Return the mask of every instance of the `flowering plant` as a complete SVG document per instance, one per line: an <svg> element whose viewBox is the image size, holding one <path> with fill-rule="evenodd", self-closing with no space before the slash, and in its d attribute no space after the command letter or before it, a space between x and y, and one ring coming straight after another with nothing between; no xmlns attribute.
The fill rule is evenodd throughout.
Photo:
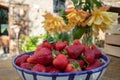
<svg viewBox="0 0 120 80"><path fill-rule="evenodd" d="M75 39L82 39L83 44L88 45L92 45L94 43L93 40L94 36L97 36L99 34L99 30L102 30L104 32L112 27L112 23L117 20L118 14L116 13L108 12L106 11L110 8L108 6L104 5L103 4L100 0L70 0L66 0L65 5L65 10L59 15L51 14L53 13L46 12L44 16L45 20L43 21L44 27L45 28L47 32L47 36L46 39L50 42L54 42L59 40L64 41L72 42Z"/></svg>

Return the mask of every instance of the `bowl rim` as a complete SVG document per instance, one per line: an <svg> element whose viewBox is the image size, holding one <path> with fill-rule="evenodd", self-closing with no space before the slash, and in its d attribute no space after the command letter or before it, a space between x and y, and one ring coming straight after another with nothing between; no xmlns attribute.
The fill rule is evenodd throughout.
<svg viewBox="0 0 120 80"><path fill-rule="evenodd" d="M68 73L69 72L64 73L60 72L61 73L51 73L41 72L37 72L25 69L24 69L20 67L15 64L15 60L19 57L21 57L23 55L28 54L29 55L34 53L34 51L30 52L28 52L20 54L21 55L15 56L12 60L12 64L14 68L20 71L22 71L29 74L35 74L45 76L65 76L74 75L78 75L87 74L85 73L89 74L101 71L109 65L110 61L109 57L104 54L102 54L101 58L105 60L105 64L97 68L92 69L90 70L80 71L76 72L72 72Z"/></svg>

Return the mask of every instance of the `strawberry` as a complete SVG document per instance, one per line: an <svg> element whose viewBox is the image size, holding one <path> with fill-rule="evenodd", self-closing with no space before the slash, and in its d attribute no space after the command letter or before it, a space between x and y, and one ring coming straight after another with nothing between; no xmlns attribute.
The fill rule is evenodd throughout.
<svg viewBox="0 0 120 80"><path fill-rule="evenodd" d="M34 51L38 51L44 47L41 45L40 45L36 47L38 48Z"/></svg>
<svg viewBox="0 0 120 80"><path fill-rule="evenodd" d="M77 60L77 61L82 69L83 68L84 68L85 65L85 61L83 60Z"/></svg>
<svg viewBox="0 0 120 80"><path fill-rule="evenodd" d="M80 71L80 68L78 63L76 62L71 63L67 64L65 71L66 72L73 72Z"/></svg>
<svg viewBox="0 0 120 80"><path fill-rule="evenodd" d="M29 63L23 63L19 66L22 68L30 70L31 68L31 64Z"/></svg>
<svg viewBox="0 0 120 80"><path fill-rule="evenodd" d="M57 69L64 70L66 67L68 63L67 57L63 54L58 54L54 60L53 59L53 64Z"/></svg>
<svg viewBox="0 0 120 80"><path fill-rule="evenodd" d="M39 63L39 61L38 57L37 57L33 55L31 56L27 59L27 61L28 63L35 64Z"/></svg>
<svg viewBox="0 0 120 80"><path fill-rule="evenodd" d="M86 67L86 70L90 70L101 66L104 64L98 60L95 60L95 62L93 64Z"/></svg>
<svg viewBox="0 0 120 80"><path fill-rule="evenodd" d="M95 55L93 50L86 50L86 48L83 54L85 57L87 62L90 64L94 63L95 59Z"/></svg>
<svg viewBox="0 0 120 80"><path fill-rule="evenodd" d="M40 64L36 64L32 69L32 71L43 72L45 72L46 71L46 67L45 66Z"/></svg>
<svg viewBox="0 0 120 80"><path fill-rule="evenodd" d="M55 43L51 43L52 50L53 49L55 49Z"/></svg>
<svg viewBox="0 0 120 80"><path fill-rule="evenodd" d="M88 50L91 50L89 46L85 45L87 46L84 46L84 52Z"/></svg>
<svg viewBox="0 0 120 80"><path fill-rule="evenodd" d="M72 59L68 59L69 63L71 63L76 62L80 64L78 65L82 68L83 68L85 64L84 60L80 60Z"/></svg>
<svg viewBox="0 0 120 80"><path fill-rule="evenodd" d="M69 58L68 61L70 63L77 61L76 59Z"/></svg>
<svg viewBox="0 0 120 80"><path fill-rule="evenodd" d="M94 51L95 57L96 59L100 58L102 54L100 50L94 45L92 45L92 50Z"/></svg>
<svg viewBox="0 0 120 80"><path fill-rule="evenodd" d="M71 45L67 47L66 50L69 56L70 57L75 59L76 58L81 55L84 48L82 45Z"/></svg>
<svg viewBox="0 0 120 80"><path fill-rule="evenodd" d="M20 66L21 64L27 62L27 60L29 57L29 55L22 55L22 56L16 59L16 65Z"/></svg>
<svg viewBox="0 0 120 80"><path fill-rule="evenodd" d="M63 42L57 42L55 46L55 49L59 51L63 50L67 45L69 43Z"/></svg>
<svg viewBox="0 0 120 80"><path fill-rule="evenodd" d="M47 71L46 72L56 73L60 72L58 69L53 66L49 66L48 68L47 66Z"/></svg>
<svg viewBox="0 0 120 80"><path fill-rule="evenodd" d="M50 49L52 48L52 45L47 42L49 41L44 41L42 45L44 47Z"/></svg>
<svg viewBox="0 0 120 80"><path fill-rule="evenodd" d="M65 46L67 46L70 44L66 41L63 42L67 45Z"/></svg>
<svg viewBox="0 0 120 80"><path fill-rule="evenodd" d="M81 45L80 41L77 39L76 39L73 41L73 45Z"/></svg>
<svg viewBox="0 0 120 80"><path fill-rule="evenodd" d="M40 45L38 46L37 47L37 48L34 53L35 54L37 54L39 50L40 51L43 47L44 46Z"/></svg>
<svg viewBox="0 0 120 80"><path fill-rule="evenodd" d="M36 52L37 53L33 55L26 60L30 63L36 64L36 63L44 65L49 65L52 61L53 59L51 50L47 48L42 48L42 49Z"/></svg>

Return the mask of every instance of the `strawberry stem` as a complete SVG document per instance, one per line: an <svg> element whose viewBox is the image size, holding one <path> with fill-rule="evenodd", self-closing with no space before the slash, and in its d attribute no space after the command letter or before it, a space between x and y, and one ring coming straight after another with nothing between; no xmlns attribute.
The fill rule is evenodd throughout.
<svg viewBox="0 0 120 80"><path fill-rule="evenodd" d="M89 65L88 61L87 61L85 56L82 54L80 55L80 59L84 60L87 66Z"/></svg>
<svg viewBox="0 0 120 80"><path fill-rule="evenodd" d="M78 62L74 61L76 62L72 62L72 64L73 64L75 69L80 70L80 66Z"/></svg>
<svg viewBox="0 0 120 80"><path fill-rule="evenodd" d="M53 49L52 51L52 55L54 59L59 53L59 51Z"/></svg>

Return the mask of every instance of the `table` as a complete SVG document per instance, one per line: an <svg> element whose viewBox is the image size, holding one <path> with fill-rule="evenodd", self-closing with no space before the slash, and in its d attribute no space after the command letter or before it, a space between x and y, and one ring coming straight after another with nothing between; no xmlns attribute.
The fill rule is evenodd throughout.
<svg viewBox="0 0 120 80"><path fill-rule="evenodd" d="M15 70L12 66L11 61L11 59L6 59L8 60L0 60L0 80L22 80L17 74ZM102 78L101 80L120 80L120 73L119 75L120 71L120 63L119 65L120 58L111 56L109 56L111 60L111 62L106 73L105 74Z"/></svg>

